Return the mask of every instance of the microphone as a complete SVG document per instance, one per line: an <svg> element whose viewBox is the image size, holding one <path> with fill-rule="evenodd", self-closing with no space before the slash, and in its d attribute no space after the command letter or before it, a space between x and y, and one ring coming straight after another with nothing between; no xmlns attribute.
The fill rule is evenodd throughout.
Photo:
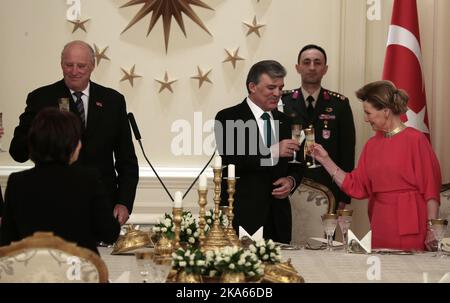
<svg viewBox="0 0 450 303"><path fill-rule="evenodd" d="M132 128L133 133L135 138L138 142L140 146L145 159L155 174L161 184L170 198L173 203L174 200L172 196L161 179L152 165L148 159L145 153L143 146L141 142L141 136L136 122L133 113L129 112L127 116Z"/></svg>
<svg viewBox="0 0 450 303"><path fill-rule="evenodd" d="M141 136L135 119L133 114L131 112L129 113L128 114L128 118L132 128L132 130L136 140L138 141L141 140Z"/></svg>

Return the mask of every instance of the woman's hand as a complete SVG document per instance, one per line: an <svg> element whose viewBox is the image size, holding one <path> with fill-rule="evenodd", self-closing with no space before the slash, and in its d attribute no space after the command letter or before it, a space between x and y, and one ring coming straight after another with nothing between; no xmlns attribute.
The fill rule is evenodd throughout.
<svg viewBox="0 0 450 303"><path fill-rule="evenodd" d="M425 245L427 250L430 251L436 251L437 249L438 242L435 237L433 232L432 231L428 229L425 241Z"/></svg>
<svg viewBox="0 0 450 303"><path fill-rule="evenodd" d="M315 159L321 162L328 157L329 157L328 152L322 147L323 146L317 143L314 143L313 147L312 147Z"/></svg>

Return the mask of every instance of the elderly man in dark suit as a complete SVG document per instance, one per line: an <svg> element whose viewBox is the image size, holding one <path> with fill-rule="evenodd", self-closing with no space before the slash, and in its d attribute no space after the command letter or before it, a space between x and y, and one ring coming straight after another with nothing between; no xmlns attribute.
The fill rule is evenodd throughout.
<svg viewBox="0 0 450 303"><path fill-rule="evenodd" d="M39 88L29 94L27 99L25 112L21 115L19 124L15 129L9 152L14 159L19 162L26 162L29 157L29 151L27 145L27 133L34 118L38 112L44 108L61 106L61 98L68 98L70 111L78 115L83 125L82 148L78 162L81 165L98 169L112 205L114 215L122 225L127 221L132 210L138 179L138 166L127 116L124 96L112 89L104 87L89 80L95 65L95 55L93 49L86 43L82 41L72 41L65 46L61 55L61 63L64 79L53 84Z"/></svg>
<svg viewBox="0 0 450 303"><path fill-rule="evenodd" d="M291 139L291 126L290 119L285 115L277 110L277 105L280 99L286 73L284 67L276 61L267 60L256 63L250 70L246 82L249 95L243 102L237 105L220 111L216 116L215 134L219 152L222 156L224 165L235 164L236 176L241 177L237 180L234 209L235 215L233 225L236 229L241 225L248 233L253 234L262 226L264 227L264 238L270 238L277 242L289 243L291 238L291 210L288 196L297 187L301 180L303 172L303 166L287 163L292 159L294 151L299 150L298 142ZM222 185L222 203L226 204L228 196L226 190L226 181Z"/></svg>

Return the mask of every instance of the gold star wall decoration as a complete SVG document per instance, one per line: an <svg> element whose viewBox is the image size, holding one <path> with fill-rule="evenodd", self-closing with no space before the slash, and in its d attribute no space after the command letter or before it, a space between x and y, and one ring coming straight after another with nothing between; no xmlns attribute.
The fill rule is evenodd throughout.
<svg viewBox="0 0 450 303"><path fill-rule="evenodd" d="M97 66L99 65L102 59L109 60L110 62L110 58L107 57L105 53L108 48L108 46L107 46L102 50L100 50L94 43L94 47L96 62Z"/></svg>
<svg viewBox="0 0 450 303"><path fill-rule="evenodd" d="M265 24L258 24L255 16L253 20L252 24L251 24L244 22L243 22L248 28L247 36L248 36L253 33L254 33L259 37L261 37L259 29L260 30L263 26L264 28Z"/></svg>
<svg viewBox="0 0 450 303"><path fill-rule="evenodd" d="M191 79L195 79L199 81L199 88L201 88L204 82L208 82L212 84L212 82L209 78L208 75L210 74L211 70L211 68L208 72L204 73L203 72L198 65L197 68L198 72L196 76L191 77Z"/></svg>
<svg viewBox="0 0 450 303"><path fill-rule="evenodd" d="M238 47L234 52L231 52L226 49L225 50L227 54L228 57L223 61L223 63L227 62L231 62L233 66L234 70L236 66L236 62L240 60L246 60L238 55L239 49Z"/></svg>
<svg viewBox="0 0 450 303"><path fill-rule="evenodd" d="M147 35L148 36L161 16L163 21L163 25L165 48L167 53L170 35L170 31L172 18L173 17L186 37L185 25L182 16L183 13L210 35L212 36L202 21L194 11L191 6L198 6L207 9L213 10L211 7L200 0L132 0L121 6L121 8L136 5L144 4L135 16L121 33L123 33L138 22L148 14L152 13Z"/></svg>
<svg viewBox="0 0 450 303"><path fill-rule="evenodd" d="M161 85L159 92L160 94L164 89L168 89L171 93L173 93L172 84L178 81L179 80L174 80L170 81L167 79L169 79L167 71L165 73L164 79L163 81L156 79L154 80L157 82Z"/></svg>
<svg viewBox="0 0 450 303"><path fill-rule="evenodd" d="M85 27L85 23L86 23L91 20L89 19L87 19L83 21L79 20L73 20L75 21L70 20L66 20L69 22L73 24L74 26L72 33L73 33L79 29L84 30L82 31L87 32Z"/></svg>
<svg viewBox="0 0 450 303"><path fill-rule="evenodd" d="M135 65L133 65L133 66L129 72L128 72L122 68L121 69L124 74L124 75L120 81L120 82L128 80L131 86L133 87L134 85L134 79L137 78L141 78L142 76L135 74Z"/></svg>

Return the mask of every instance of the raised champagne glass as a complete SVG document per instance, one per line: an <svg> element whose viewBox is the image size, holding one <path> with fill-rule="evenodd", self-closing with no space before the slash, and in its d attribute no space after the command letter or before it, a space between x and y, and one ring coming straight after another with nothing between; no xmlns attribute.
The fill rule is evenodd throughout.
<svg viewBox="0 0 450 303"><path fill-rule="evenodd" d="M292 124L291 129L292 127L292 140L294 140L298 142L299 145L301 141L302 124ZM297 157L295 149L293 152L293 160L289 161L289 163L294 163L299 164L302 162L297 161L296 157L296 155Z"/></svg>
<svg viewBox="0 0 450 303"><path fill-rule="evenodd" d="M321 165L320 164L316 164L314 155L314 151L313 146L315 143L315 141L314 128L311 127L304 130L305 132L305 136L306 136L304 148L305 148L305 155L310 155L312 159L312 165L309 165L308 168L314 168L321 167Z"/></svg>

